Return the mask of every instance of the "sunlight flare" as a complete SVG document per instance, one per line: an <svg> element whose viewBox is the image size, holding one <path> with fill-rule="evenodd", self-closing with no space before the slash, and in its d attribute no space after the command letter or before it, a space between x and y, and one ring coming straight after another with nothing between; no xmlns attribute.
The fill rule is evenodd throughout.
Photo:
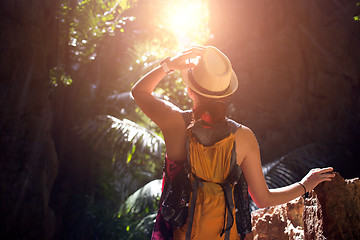
<svg viewBox="0 0 360 240"><path fill-rule="evenodd" d="M208 5L207 1L201 0L189 0L183 1L179 0L177 1L168 1L164 9L165 13L163 23L164 21L164 28L173 34L177 40L177 44L179 49L193 45L200 45L204 44L209 37L209 27L208 29L209 13Z"/></svg>

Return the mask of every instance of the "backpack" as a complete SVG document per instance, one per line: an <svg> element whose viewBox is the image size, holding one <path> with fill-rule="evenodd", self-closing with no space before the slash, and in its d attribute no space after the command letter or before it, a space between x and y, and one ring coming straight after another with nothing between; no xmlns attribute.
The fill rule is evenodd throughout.
<svg viewBox="0 0 360 240"><path fill-rule="evenodd" d="M190 239L197 196L197 189L205 180L197 176L191 169L189 150L192 144L196 142L207 145L211 145L226 138L231 134L234 134L241 125L232 120L227 119L225 123L210 125L201 120L195 122L191 122L191 112L189 111L182 114L188 130L187 147L188 157L186 162L169 164L165 159L164 176L167 180L165 183L160 201L160 206L159 211L163 219L168 223L175 227L179 227L185 224L187 218L189 218L186 239ZM224 224L221 235L225 234L225 239L229 239L230 231L236 218L236 225L238 232L243 240L246 234L251 232L251 219L249 207L249 199L246 180L239 165L236 162L236 158L235 141L231 150L231 163L229 173L224 182L218 183L224 192L225 204ZM235 217L233 215L234 207L236 212ZM193 196L190 203L190 194ZM231 189L234 185L234 191ZM161 238L152 238L156 240ZM171 239L171 234L168 239Z"/></svg>

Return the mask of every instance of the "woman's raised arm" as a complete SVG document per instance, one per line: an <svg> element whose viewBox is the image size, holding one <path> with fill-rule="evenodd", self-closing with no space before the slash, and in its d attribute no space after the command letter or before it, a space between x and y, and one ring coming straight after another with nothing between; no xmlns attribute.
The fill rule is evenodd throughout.
<svg viewBox="0 0 360 240"><path fill-rule="evenodd" d="M162 67L158 66L148 73L137 82L132 88L131 92L137 104L147 116L159 126L162 130L173 126L174 120L172 117L174 114L174 112L179 112L174 107L174 105L168 103L153 96L152 93L158 84L166 75L166 73ZM204 51L204 47L194 47L190 49L183 52L172 58L167 61L167 68L172 71L175 70L180 70L192 67L194 66L193 63L188 63L187 59L196 57L197 56L201 56Z"/></svg>

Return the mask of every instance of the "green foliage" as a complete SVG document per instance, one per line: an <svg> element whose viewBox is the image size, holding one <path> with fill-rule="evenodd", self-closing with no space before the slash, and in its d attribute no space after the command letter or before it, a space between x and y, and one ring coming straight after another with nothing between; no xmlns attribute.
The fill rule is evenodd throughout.
<svg viewBox="0 0 360 240"><path fill-rule="evenodd" d="M60 84L63 84L64 86L68 86L72 84L73 81L72 80L71 76L65 72L64 68L60 66L55 66L57 67L51 68L49 74L50 82L51 86L56 87Z"/></svg>
<svg viewBox="0 0 360 240"><path fill-rule="evenodd" d="M154 221L156 217L158 206L160 200L161 180L154 180L138 190L127 199L120 209L117 216L119 223L122 227L121 228L126 230L126 232L124 231L121 239L135 240L138 239L150 239Z"/></svg>
<svg viewBox="0 0 360 240"><path fill-rule="evenodd" d="M54 124L54 137L62 140L57 147L60 151L59 155L60 171L68 173L68 169L79 168L84 179L90 179L91 183L76 183L78 188L88 184L86 191L75 190L68 199L65 213L58 211L55 215L60 215L68 225L59 231L64 233L67 239L128 239L132 233L133 239L143 239L136 234L148 231L147 225L152 222L152 214L156 203L141 210L146 215L136 215L136 219L126 214L118 214L119 207L127 197L150 181L161 177L164 152L160 129L140 111L129 97L131 86L141 77L159 63L166 56L175 54L179 49L177 36L167 24L167 20L159 10L166 11L162 6L166 3L161 0L126 0L81 0L61 0L59 4L59 40L57 52L58 65L49 72L50 83L53 88ZM175 103L180 107L189 108L190 103L179 75L173 74L162 81L157 90L156 94ZM82 144L86 146L86 151L79 154L77 146L70 145L75 141L67 141L74 128ZM69 173L68 179L77 179L77 173ZM86 160L87 167L79 163L79 158ZM59 181L58 185L62 186L63 182Z"/></svg>
<svg viewBox="0 0 360 240"><path fill-rule="evenodd" d="M65 28L68 34L69 32L68 44L72 47L71 51L73 55L77 57L79 61L84 61L93 60L96 55L95 49L99 40L106 34L114 35L116 30L124 33L123 25L125 25L127 21L133 21L134 17L124 16L123 18L121 14L127 9L133 6L136 1L129 0L125 1L113 0L94 0L96 1L84 0L79 2L72 0L62 1L60 15L62 18L61 22L66 25Z"/></svg>
<svg viewBox="0 0 360 240"><path fill-rule="evenodd" d="M357 15L352 18L356 21L360 21L360 15ZM360 6L360 2L356 3L356 6L359 7Z"/></svg>
<svg viewBox="0 0 360 240"><path fill-rule="evenodd" d="M174 74L167 76L164 81L160 82L159 87L157 91L159 94L164 95L164 99L171 102L176 104L176 105L182 109L190 109L192 105L191 99L189 98L186 90L186 86L184 85L182 80L180 74L174 73Z"/></svg>

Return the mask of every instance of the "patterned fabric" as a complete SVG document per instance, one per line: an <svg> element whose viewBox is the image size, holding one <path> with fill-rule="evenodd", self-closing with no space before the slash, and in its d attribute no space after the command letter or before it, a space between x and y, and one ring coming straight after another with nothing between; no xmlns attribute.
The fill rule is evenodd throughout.
<svg viewBox="0 0 360 240"><path fill-rule="evenodd" d="M165 220L161 214L161 207L160 207L159 208L158 213L156 218L152 235L152 240L172 240L173 238L173 228L171 224L166 221ZM166 155L165 160L164 167L163 171L164 171L163 175L162 184L162 193L166 192L166 188L169 187L170 182L172 182L176 176L184 166L185 161L181 162L177 161L174 161L170 160ZM162 194L162 196L160 200L160 205L158 206L161 206L161 205L163 201L164 194Z"/></svg>

